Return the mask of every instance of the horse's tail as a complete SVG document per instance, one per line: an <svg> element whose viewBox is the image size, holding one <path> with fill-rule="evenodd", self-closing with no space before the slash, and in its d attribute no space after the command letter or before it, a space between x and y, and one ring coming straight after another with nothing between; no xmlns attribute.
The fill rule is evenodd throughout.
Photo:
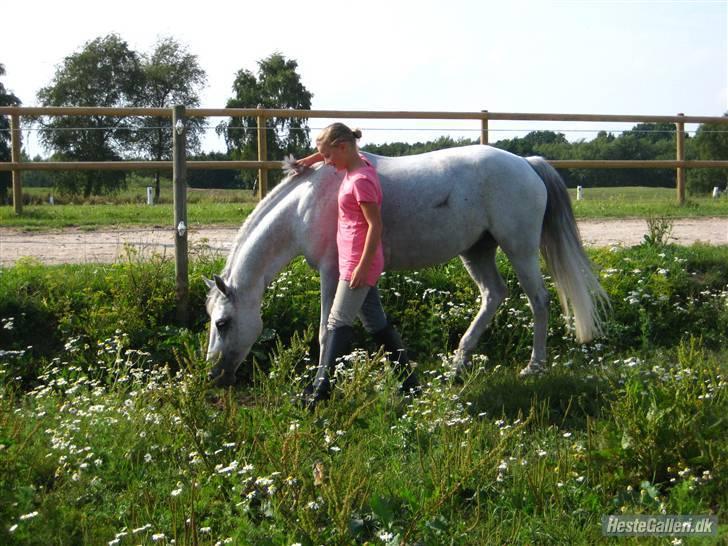
<svg viewBox="0 0 728 546"><path fill-rule="evenodd" d="M571 202L565 183L556 170L541 157L530 157L526 160L542 179L547 189L547 203L544 217L541 241L541 250L550 271L553 276L563 312L568 317L573 313L576 331L576 337L579 342L585 343L603 334L603 318L605 310L609 307L608 297L592 269L592 265L584 250L572 209Z"/></svg>

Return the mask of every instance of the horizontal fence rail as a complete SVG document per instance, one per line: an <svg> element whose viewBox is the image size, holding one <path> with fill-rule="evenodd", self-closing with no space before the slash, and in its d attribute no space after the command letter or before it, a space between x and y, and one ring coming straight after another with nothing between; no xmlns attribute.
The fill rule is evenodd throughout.
<svg viewBox="0 0 728 546"><path fill-rule="evenodd" d="M148 161L60 162L0 162L0 171L28 171L32 170L45 171L119 170L173 170L173 161L153 161ZM560 169L608 169L643 168L665 169L672 168L728 168L728 160L686 160L682 161L674 160L547 160L551 165ZM281 169L283 164L279 161L239 161L232 160L228 161L186 161L187 169L198 170L258 169L263 168L270 170Z"/></svg>
<svg viewBox="0 0 728 546"><path fill-rule="evenodd" d="M671 116L637 115L490 112L486 110L473 112L429 111L310 110L247 108L185 108L185 117L255 117L258 121L258 161L186 161L188 169L259 169L258 194L262 198L267 191L267 171L281 167L280 162L268 161L263 133L266 129L266 119L278 117L443 120L465 120L480 121L481 143L488 144L489 121L629 122L634 123L674 123L676 127L676 160L548 160L554 167L573 169L675 168L677 172L677 201L682 204L685 198L685 169L690 168L728 168L728 160L686 160L684 143L685 123L715 123L728 125L728 117L675 115ZM173 161L35 162L22 162L20 156L20 117L64 116L156 117L173 118L173 108L121 107L22 107L0 107L0 115L9 115L11 119L12 161L0 163L0 171L11 171L13 175L13 194L15 210L20 213L22 209L21 172L25 170L57 171L106 170L171 170Z"/></svg>
<svg viewBox="0 0 728 546"><path fill-rule="evenodd" d="M88 161L78 162L74 161L58 162L0 162L0 171L30 170L51 171L108 170L172 170L174 161L150 161L104 161L98 162ZM282 166L280 161L233 161L186 161L187 169L208 170L243 169L276 169Z"/></svg>

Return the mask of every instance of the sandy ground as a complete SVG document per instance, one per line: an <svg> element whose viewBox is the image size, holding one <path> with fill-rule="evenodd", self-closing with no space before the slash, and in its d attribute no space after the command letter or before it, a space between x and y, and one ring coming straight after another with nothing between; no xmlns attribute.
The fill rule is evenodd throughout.
<svg viewBox="0 0 728 546"><path fill-rule="evenodd" d="M134 248L142 257L156 253L174 256L174 240L171 228L116 229L102 229L91 231L73 229L45 232L35 232L0 227L0 267L14 264L19 258L29 256L47 264L76 263L107 263L116 261L127 254L127 245ZM625 219L621 220L587 220L578 222L584 243L594 246L631 245L639 244L648 230L644 219ZM720 245L728 245L728 218L694 218L674 220L671 242L688 245L698 242ZM204 227L190 231L189 242L192 249L206 247L213 252L227 254L239 228L227 227Z"/></svg>

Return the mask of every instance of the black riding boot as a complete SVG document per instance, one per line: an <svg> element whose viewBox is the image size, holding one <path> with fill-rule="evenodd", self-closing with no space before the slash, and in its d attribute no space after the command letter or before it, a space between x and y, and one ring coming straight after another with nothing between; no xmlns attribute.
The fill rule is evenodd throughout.
<svg viewBox="0 0 728 546"><path fill-rule="evenodd" d="M398 377L403 380L400 390L402 394L417 393L421 390L416 374L412 369L409 363L407 352L400 336L391 323L388 323L386 327L373 334L374 339L379 346L384 346L385 351L390 353L390 361L392 362L394 370Z"/></svg>
<svg viewBox="0 0 728 546"><path fill-rule="evenodd" d="M353 327L349 326L342 326L329 332L327 337L324 354L322 358L313 384L305 389L304 394L305 404L311 409L320 401L329 399L330 396L331 386L329 377L336 364L336 360L341 357L350 353L352 345L354 332Z"/></svg>

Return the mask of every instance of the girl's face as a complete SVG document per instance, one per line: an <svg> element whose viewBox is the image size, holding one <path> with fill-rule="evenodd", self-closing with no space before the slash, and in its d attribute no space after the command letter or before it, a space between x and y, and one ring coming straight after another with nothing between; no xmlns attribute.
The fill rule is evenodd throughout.
<svg viewBox="0 0 728 546"><path fill-rule="evenodd" d="M322 144L317 147L322 156L325 164L333 166L337 171L346 169L348 162L347 143L341 143L331 146L326 144Z"/></svg>

